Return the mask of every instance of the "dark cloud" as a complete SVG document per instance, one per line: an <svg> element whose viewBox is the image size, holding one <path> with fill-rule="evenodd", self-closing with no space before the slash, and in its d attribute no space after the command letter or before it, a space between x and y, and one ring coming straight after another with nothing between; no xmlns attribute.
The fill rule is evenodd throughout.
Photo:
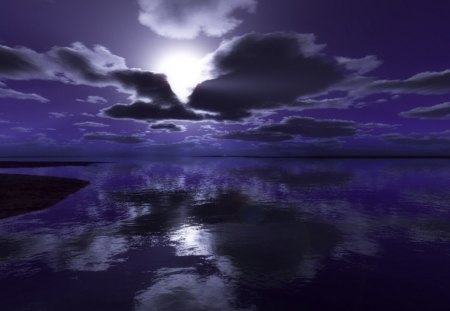
<svg viewBox="0 0 450 311"><path fill-rule="evenodd" d="M158 123L156 124L152 124L150 127L151 129L156 130L164 130L170 132L180 132L184 131L184 127L171 123Z"/></svg>
<svg viewBox="0 0 450 311"><path fill-rule="evenodd" d="M68 84L85 85L97 87L114 87L119 90L132 95L135 99L144 98L157 105L180 105L179 101L171 88L164 75L137 69L128 68L123 58L113 54L103 46L96 45L91 49L78 42L68 47L55 47L44 53L38 53L29 49L21 48L12 49L4 46L0 46L0 78L20 80L48 80L57 81ZM87 101L94 102L105 102L104 98L90 96ZM38 98L36 94L28 98L44 101L43 98ZM1 92L5 94L6 90Z"/></svg>
<svg viewBox="0 0 450 311"><path fill-rule="evenodd" d="M20 74L26 72L38 71L38 68L28 56L27 57L26 49L22 48L14 49L4 46L0 45L0 75L11 75Z"/></svg>
<svg viewBox="0 0 450 311"><path fill-rule="evenodd" d="M396 93L430 94L442 94L450 92L450 70L440 72L426 72L418 74L406 80L387 80L374 82L370 87L373 91L386 91Z"/></svg>
<svg viewBox="0 0 450 311"><path fill-rule="evenodd" d="M431 133L421 134L415 133L407 135L396 133L387 134L382 136L383 139L391 143L400 144L414 145L419 146L425 146L440 145L450 147L450 131L445 131L438 133Z"/></svg>
<svg viewBox="0 0 450 311"><path fill-rule="evenodd" d="M429 107L420 107L413 109L409 111L403 112L400 115L404 117L410 118L429 119L450 119L450 102L446 103L444 103L437 105Z"/></svg>
<svg viewBox="0 0 450 311"><path fill-rule="evenodd" d="M242 21L234 16L237 11L253 12L256 6L256 0L192 0L188 1L184 0L138 0L140 7L139 21L161 36L178 39L193 39L202 33L208 36L219 37L236 28Z"/></svg>
<svg viewBox="0 0 450 311"><path fill-rule="evenodd" d="M241 131L235 132L220 136L217 137L223 139L235 140L246 141L269 142L278 142L290 140L294 138L293 136L285 134L277 133L263 132L256 130Z"/></svg>
<svg viewBox="0 0 450 311"><path fill-rule="evenodd" d="M68 77L72 83L92 84L102 86L114 86L125 92L132 93L135 98L144 98L149 99L158 104L178 104L178 100L170 86L165 75L137 69L127 68L125 61L121 58L112 54L105 48L97 45L92 51L80 44L69 48L65 47L53 48L50 54L52 55L55 61L63 67L63 73L70 73L72 77Z"/></svg>
<svg viewBox="0 0 450 311"><path fill-rule="evenodd" d="M264 126L259 128L259 131L264 132L272 132L293 135L298 135L303 137L316 138L330 138L356 135L357 131L355 122L339 120L320 120L312 118L302 117L291 117L285 119L282 123Z"/></svg>
<svg viewBox="0 0 450 311"><path fill-rule="evenodd" d="M88 57L76 49L64 47L53 48L51 55L54 57L54 61L60 65L63 69L62 73L70 72L73 75L77 77L84 82L97 84L98 83L108 83L108 78L106 74L98 69ZM79 81L72 79L71 82L76 83Z"/></svg>
<svg viewBox="0 0 450 311"><path fill-rule="evenodd" d="M343 80L345 68L339 66L335 60L325 58L320 52L323 46L315 44L315 36L309 35L286 33L256 34L254 33L235 38L222 44L213 56L212 62L217 78L203 82L195 88L189 102L193 108L217 113L217 120L237 120L250 116L252 110L278 108L285 105L294 105L297 98L304 95L316 94Z"/></svg>
<svg viewBox="0 0 450 311"><path fill-rule="evenodd" d="M122 119L147 120L203 120L203 116L192 111L187 108L182 104L163 106L153 104L140 101L138 101L132 104L126 105L118 104L103 110L103 115L113 118Z"/></svg>
<svg viewBox="0 0 450 311"><path fill-rule="evenodd" d="M137 69L129 68L123 58L113 54L106 48L98 45L90 48L78 42L66 47L55 47L44 53L38 53L29 49L1 47L8 52L8 58L15 57L18 68L13 76L0 72L0 77L19 80L51 80L68 84L85 85L97 87L113 87L122 92L132 95L133 103L126 105L118 104L103 110L107 117L141 120L240 120L252 116L255 110L268 110L288 106L298 109L306 109L315 106L319 108L338 107L348 107L351 103L347 99L325 100L299 99L302 95L316 95L345 80L349 71L364 72L375 66L376 58L369 57L358 60L327 58L320 53L324 46L316 44L314 35L288 33L273 33L269 34L249 34L224 42L212 56L213 72L216 77L197 86L186 105L181 103L172 90L165 75ZM36 94L14 94L25 99L46 100ZM102 98L89 97L88 102L105 102Z"/></svg>
<svg viewBox="0 0 450 311"><path fill-rule="evenodd" d="M116 70L125 70L127 67L124 59L111 53L109 50L102 46L96 45L92 49L87 47L81 43L77 42L67 47L53 47L48 51L43 53L39 53L30 49L21 47L13 48L4 46L0 46L0 77L17 80L50 80L73 84L79 84L93 86L117 86L114 80L109 77L109 72Z"/></svg>
<svg viewBox="0 0 450 311"><path fill-rule="evenodd" d="M262 126L257 128L244 131L233 132L219 137L225 139L272 142L290 140L298 136L309 138L316 138L323 139L352 136L356 135L357 131L355 122L339 120L318 120L313 118L299 117L292 117L284 119L282 123Z"/></svg>
<svg viewBox="0 0 450 311"><path fill-rule="evenodd" d="M93 133L88 133L83 136L84 140L99 141L106 141L119 143L126 144L137 144L146 142L146 140L140 137L134 136L124 136L111 133L103 132L97 132Z"/></svg>
<svg viewBox="0 0 450 311"><path fill-rule="evenodd" d="M170 86L165 75L161 74L156 74L151 72L134 69L129 69L127 70L115 71L110 73L111 78L119 83L122 88L133 90L137 98L150 98L155 103L163 105L175 104L176 105L180 103Z"/></svg>
<svg viewBox="0 0 450 311"><path fill-rule="evenodd" d="M300 110L315 109L347 109L354 105L353 99L348 97L343 97L341 98L337 98L315 99L301 99L295 104L294 109L298 111Z"/></svg>

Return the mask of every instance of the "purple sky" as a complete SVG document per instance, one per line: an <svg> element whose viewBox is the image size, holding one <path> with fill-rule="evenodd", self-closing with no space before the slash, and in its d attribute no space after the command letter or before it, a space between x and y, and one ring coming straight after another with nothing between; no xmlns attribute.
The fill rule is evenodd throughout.
<svg viewBox="0 0 450 311"><path fill-rule="evenodd" d="M96 0L86 1L64 0L3 0L0 12L0 156L39 155L304 155L450 155L450 54L448 13L450 5L447 0L436 0L431 4L423 1L377 0L326 1L322 0L282 1L256 0ZM186 85L186 95L179 90Z"/></svg>

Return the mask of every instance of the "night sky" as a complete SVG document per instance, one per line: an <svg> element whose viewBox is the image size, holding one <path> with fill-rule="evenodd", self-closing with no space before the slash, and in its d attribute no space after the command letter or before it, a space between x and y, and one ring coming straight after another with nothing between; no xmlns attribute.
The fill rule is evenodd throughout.
<svg viewBox="0 0 450 311"><path fill-rule="evenodd" d="M138 0L2 0L0 7L0 156L219 155L298 156L355 156L366 155L450 156L450 2L446 0L421 1L389 0Z"/></svg>

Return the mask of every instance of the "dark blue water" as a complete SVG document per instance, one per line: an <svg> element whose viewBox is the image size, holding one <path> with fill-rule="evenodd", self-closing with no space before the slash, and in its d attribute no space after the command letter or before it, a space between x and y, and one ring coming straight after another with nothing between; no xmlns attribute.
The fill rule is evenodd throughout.
<svg viewBox="0 0 450 311"><path fill-rule="evenodd" d="M122 161L89 167L20 169L0 170L6 172L75 177L90 181L90 185L50 209L0 221L0 310L138 310L390 310L450 310L450 160L339 160L223 159L169 159L156 161Z"/></svg>

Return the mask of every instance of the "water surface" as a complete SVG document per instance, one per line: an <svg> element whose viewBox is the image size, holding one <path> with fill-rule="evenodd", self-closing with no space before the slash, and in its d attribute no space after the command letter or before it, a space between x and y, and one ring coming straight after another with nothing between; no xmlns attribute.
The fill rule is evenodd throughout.
<svg viewBox="0 0 450 311"><path fill-rule="evenodd" d="M49 209L16 217L0 220L0 310L176 310L450 310L450 162L446 160L330 160L232 159L181 158L149 161L132 160L77 167L2 169L1 172L72 177L89 181L90 185Z"/></svg>

